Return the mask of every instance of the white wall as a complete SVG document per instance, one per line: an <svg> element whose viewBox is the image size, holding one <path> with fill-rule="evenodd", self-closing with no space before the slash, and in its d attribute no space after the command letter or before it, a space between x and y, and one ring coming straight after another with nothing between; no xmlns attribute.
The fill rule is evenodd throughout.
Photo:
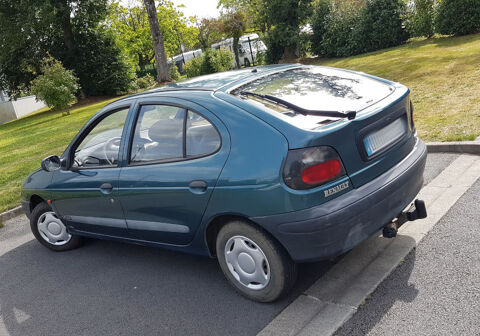
<svg viewBox="0 0 480 336"><path fill-rule="evenodd" d="M17 118L27 115L37 110L46 106L44 102L42 101L36 101L36 97L34 96L30 96L26 97L20 98L15 101L12 101L13 107L14 107Z"/></svg>
<svg viewBox="0 0 480 336"><path fill-rule="evenodd" d="M20 98L15 101L13 100L0 102L0 124L2 124L9 121L14 120L29 114L41 108L45 107L44 101L38 101L37 103L35 96L29 96L27 97Z"/></svg>

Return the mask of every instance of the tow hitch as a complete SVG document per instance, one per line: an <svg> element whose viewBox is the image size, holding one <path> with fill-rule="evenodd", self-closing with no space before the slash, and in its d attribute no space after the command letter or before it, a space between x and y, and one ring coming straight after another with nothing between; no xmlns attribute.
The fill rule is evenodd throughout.
<svg viewBox="0 0 480 336"><path fill-rule="evenodd" d="M398 229L405 223L408 221L414 221L418 219L422 219L427 217L427 213L424 200L416 199L408 210L399 214L395 220L386 225L383 229L383 237L388 238L392 238L396 237Z"/></svg>

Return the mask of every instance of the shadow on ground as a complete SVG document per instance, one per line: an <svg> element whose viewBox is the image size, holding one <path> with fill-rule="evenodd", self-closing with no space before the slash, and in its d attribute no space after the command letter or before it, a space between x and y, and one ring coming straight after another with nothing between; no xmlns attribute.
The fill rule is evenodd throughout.
<svg viewBox="0 0 480 336"><path fill-rule="evenodd" d="M331 262L300 265L299 279L291 295L273 304L261 304L247 300L235 293L225 280L216 260L134 245L94 240L89 242L82 248L68 252L58 253L49 251L35 241L31 241L12 250L0 257L0 335L4 328L11 336L36 335L173 335L177 334L214 335L254 335L260 330L303 291L330 268Z"/></svg>

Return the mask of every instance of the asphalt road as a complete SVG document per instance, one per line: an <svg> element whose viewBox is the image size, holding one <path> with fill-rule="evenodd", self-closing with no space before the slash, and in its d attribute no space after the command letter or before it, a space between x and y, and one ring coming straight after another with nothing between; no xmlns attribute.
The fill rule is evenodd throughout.
<svg viewBox="0 0 480 336"><path fill-rule="evenodd" d="M337 336L376 335L480 335L480 244L480 179L460 199L439 222L435 227L407 257L403 263L380 285L365 304L336 334Z"/></svg>
<svg viewBox="0 0 480 336"><path fill-rule="evenodd" d="M83 248L63 253L51 252L32 239L27 221L23 216L7 222L6 228L0 229L0 335L120 335L255 335L303 291L326 272L333 262L326 262L300 265L299 280L290 296L274 304L262 304L249 301L235 293L225 280L215 260L145 247L106 241L90 240ZM428 159L425 176L427 183L458 156L447 154L431 154Z"/></svg>

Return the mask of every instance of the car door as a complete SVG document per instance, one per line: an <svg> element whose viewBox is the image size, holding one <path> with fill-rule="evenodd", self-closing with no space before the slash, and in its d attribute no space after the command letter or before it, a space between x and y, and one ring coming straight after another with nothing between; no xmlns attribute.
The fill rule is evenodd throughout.
<svg viewBox="0 0 480 336"><path fill-rule="evenodd" d="M198 105L178 99L165 98L160 101L143 101L138 108L136 118L131 130L131 141L126 151L127 164L120 172L119 194L129 230L136 239L154 242L181 245L188 244L192 239L201 221L212 192L229 153L230 141L227 129L215 115Z"/></svg>
<svg viewBox="0 0 480 336"><path fill-rule="evenodd" d="M118 180L120 171L119 162L121 162L121 150L124 140L124 129L130 106L124 106L107 111L92 121L76 139L66 152L66 161L69 166L67 170L59 170L54 173L50 190L52 197L54 209L66 223L70 231L76 231L115 236L124 236L128 235L124 214L118 196Z"/></svg>

